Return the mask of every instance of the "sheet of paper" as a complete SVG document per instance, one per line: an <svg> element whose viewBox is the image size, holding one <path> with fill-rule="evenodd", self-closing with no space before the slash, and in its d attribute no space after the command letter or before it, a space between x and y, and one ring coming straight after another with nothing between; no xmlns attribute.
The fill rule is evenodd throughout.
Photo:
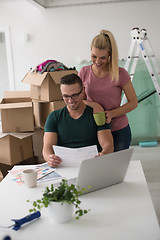
<svg viewBox="0 0 160 240"><path fill-rule="evenodd" d="M58 146L53 145L53 149L56 155L60 157L62 160L62 164L61 162L60 166L80 166L81 161L84 160L91 158L92 158L98 155L98 153L97 146L95 145L86 147L78 148L69 148Z"/></svg>
<svg viewBox="0 0 160 240"><path fill-rule="evenodd" d="M35 169L37 172L37 178L38 182L41 182L48 181L60 178L62 177L57 173L55 172L55 168L53 168L49 167L47 163L42 163L44 164L30 165L18 165L13 167L9 172L10 173L8 179L9 180L15 181L18 185L23 185L24 183L23 174L23 170L26 169Z"/></svg>

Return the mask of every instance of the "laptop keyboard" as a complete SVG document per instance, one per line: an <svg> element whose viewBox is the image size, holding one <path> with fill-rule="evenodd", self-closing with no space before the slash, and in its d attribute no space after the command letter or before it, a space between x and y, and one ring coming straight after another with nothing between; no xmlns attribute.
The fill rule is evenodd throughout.
<svg viewBox="0 0 160 240"><path fill-rule="evenodd" d="M72 184L76 185L77 177L69 179L68 180L68 184Z"/></svg>
<svg viewBox="0 0 160 240"><path fill-rule="evenodd" d="M73 184L76 185L76 183L77 177L73 178L71 178L67 180L69 185ZM61 182L58 182L54 184L54 187L59 187L60 183Z"/></svg>

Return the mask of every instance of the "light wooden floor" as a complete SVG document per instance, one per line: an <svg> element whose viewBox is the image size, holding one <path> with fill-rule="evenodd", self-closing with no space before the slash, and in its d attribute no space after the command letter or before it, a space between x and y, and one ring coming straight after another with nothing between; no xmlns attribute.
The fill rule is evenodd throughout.
<svg viewBox="0 0 160 240"><path fill-rule="evenodd" d="M140 147L137 145L131 147L134 147L134 151L132 156L132 160L140 160L142 164L143 169L146 179L151 196L156 213L159 223L160 226L160 145L159 143L157 147Z"/></svg>

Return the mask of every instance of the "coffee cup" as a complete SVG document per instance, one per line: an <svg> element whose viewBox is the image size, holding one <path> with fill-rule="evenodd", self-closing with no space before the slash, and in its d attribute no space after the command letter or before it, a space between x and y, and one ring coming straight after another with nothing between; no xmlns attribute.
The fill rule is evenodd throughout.
<svg viewBox="0 0 160 240"><path fill-rule="evenodd" d="M37 171L34 169L27 169L23 171L24 182L27 187L30 188L36 187L37 183Z"/></svg>
<svg viewBox="0 0 160 240"><path fill-rule="evenodd" d="M99 113L95 113L93 114L96 124L99 126L101 126L105 124L105 112L97 112Z"/></svg>

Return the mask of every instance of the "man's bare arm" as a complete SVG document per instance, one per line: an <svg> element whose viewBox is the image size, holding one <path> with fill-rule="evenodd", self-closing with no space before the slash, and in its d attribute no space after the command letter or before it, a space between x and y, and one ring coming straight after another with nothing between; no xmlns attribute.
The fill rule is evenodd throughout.
<svg viewBox="0 0 160 240"><path fill-rule="evenodd" d="M48 165L52 167L56 167L61 163L61 159L57 156L55 155L53 150L52 145L57 145L57 140L58 138L57 133L53 132L46 132L44 133L43 144L43 156L45 160L48 164Z"/></svg>

